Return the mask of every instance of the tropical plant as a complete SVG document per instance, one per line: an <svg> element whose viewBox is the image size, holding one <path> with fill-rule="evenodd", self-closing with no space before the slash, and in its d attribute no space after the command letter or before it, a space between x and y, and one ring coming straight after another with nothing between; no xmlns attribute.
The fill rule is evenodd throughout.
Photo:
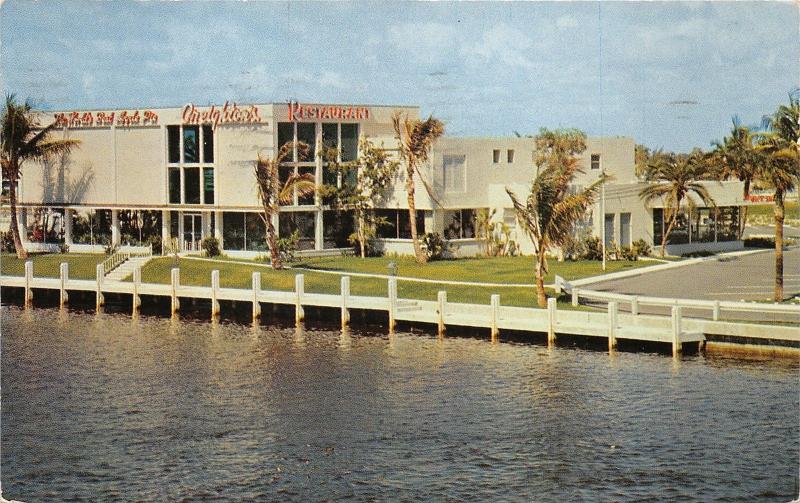
<svg viewBox="0 0 800 503"><path fill-rule="evenodd" d="M280 147L277 154L274 158L266 158L259 153L258 157L254 164L254 172L258 193L262 206L261 218L265 225L267 242L270 252L270 259L273 269L283 269L273 218L279 211L281 205L290 204L293 200L295 192L302 198L315 193L316 183L313 175L293 173L289 175L285 181L281 182L279 173L282 164L292 157L293 151L297 150L298 159L308 159L310 155L310 149L308 145L302 142L288 142Z"/></svg>
<svg viewBox="0 0 800 503"><path fill-rule="evenodd" d="M435 200L432 189L421 171L422 165L428 160L432 144L444 134L444 124L439 120L430 116L427 120L410 119L407 115L396 111L392 116L392 121L397 141L401 161L405 163L405 185L407 196L411 234L416 261L421 264L427 263L427 257L420 243L416 221L415 176L418 175L431 198Z"/></svg>
<svg viewBox="0 0 800 503"><path fill-rule="evenodd" d="M67 154L80 143L76 139L52 139L49 134L56 128L56 123L41 127L29 101L18 103L14 94L8 94L3 112L0 142L0 161L2 165L2 176L9 182L10 227L18 259L27 259L27 253L22 244L17 218L17 189L23 165L26 161L43 162L55 156Z"/></svg>
<svg viewBox="0 0 800 503"><path fill-rule="evenodd" d="M216 237L210 236L202 240L201 246L205 253L207 257L215 257L221 254L219 241Z"/></svg>
<svg viewBox="0 0 800 503"><path fill-rule="evenodd" d="M775 253L775 284L774 299L777 303L783 300L783 279L784 259L783 255L785 208L785 198L787 193L793 191L800 181L800 99L790 96L789 105L781 105L769 121L769 131L759 134L758 150L764 154L764 160L757 166L756 175L759 180L774 189Z"/></svg>
<svg viewBox="0 0 800 503"><path fill-rule="evenodd" d="M742 126L737 116L732 121L732 127L730 135L725 137L722 142L713 142L714 150L708 155L709 168L715 172L715 178L726 179L733 177L743 182L743 201L748 201L761 154L756 150L755 141L758 135L745 126ZM744 205L740 210L739 215L738 238L742 239L747 220L748 205Z"/></svg>
<svg viewBox="0 0 800 503"><path fill-rule="evenodd" d="M651 158L652 154L651 150L643 144L635 144L634 156L635 166L634 170L636 176L640 178L644 177L647 170L647 166Z"/></svg>
<svg viewBox="0 0 800 503"><path fill-rule="evenodd" d="M476 235L483 243L483 253L487 256L512 256L517 253L519 246L511 237L512 233L512 227L504 222L495 220L496 209L489 210L485 208L477 209L475 217L475 223Z"/></svg>
<svg viewBox="0 0 800 503"><path fill-rule="evenodd" d="M690 154L673 154L656 151L647 167L646 178L649 182L640 192L639 196L647 203L659 198L664 204L664 218L668 223L662 237L660 253L662 257L665 255L666 245L678 219L681 209L681 205L685 200L691 213L696 206L691 194L695 194L706 206L714 206L714 201L707 189L700 181L708 176L708 168L701 151L695 151Z"/></svg>
<svg viewBox="0 0 800 503"><path fill-rule="evenodd" d="M573 129L551 131L542 129L536 139L536 175L532 181L529 196L522 202L508 187L506 190L514 206L518 220L532 241L535 255L535 274L538 305L543 308L546 304L546 297L544 287L544 278L548 270L546 256L550 249L562 246L569 238L577 221L583 218L595 199L601 185L607 178L603 175L596 181L583 189L574 191L570 184L577 173L581 173L578 155L586 149L586 136L581 132Z"/></svg>
<svg viewBox="0 0 800 503"><path fill-rule="evenodd" d="M436 260L440 260L444 258L446 254L450 252L450 244L437 232L433 232L429 233L426 233L423 238L423 247L427 256L427 260L431 261Z"/></svg>
<svg viewBox="0 0 800 503"><path fill-rule="evenodd" d="M358 244L361 258L366 257L368 244L377 234L377 227L388 222L385 218L377 215L373 209L386 200L391 190L392 182L399 171L399 162L392 160L382 145L378 148L365 136L360 140L358 157L354 162L344 163L338 162L338 149L326 149L321 152L328 171L337 177L319 188L321 197L334 208L341 211L353 211L356 226L355 230L347 239L353 244Z"/></svg>
<svg viewBox="0 0 800 503"><path fill-rule="evenodd" d="M645 240L640 238L636 240L631 244L631 248L634 254L635 253L637 257L639 256L649 256L652 252L652 248Z"/></svg>

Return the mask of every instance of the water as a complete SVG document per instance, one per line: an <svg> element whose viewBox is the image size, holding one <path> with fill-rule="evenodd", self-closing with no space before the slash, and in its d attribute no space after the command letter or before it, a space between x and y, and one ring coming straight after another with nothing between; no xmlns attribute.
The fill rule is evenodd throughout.
<svg viewBox="0 0 800 503"><path fill-rule="evenodd" d="M614 359L601 352L506 343L494 344L478 339L364 333L206 323L37 309L25 312L15 307L2 307L2 485L4 497L29 501L533 501L788 501L798 495L800 383L797 362L691 357L678 362L662 355L620 352Z"/></svg>

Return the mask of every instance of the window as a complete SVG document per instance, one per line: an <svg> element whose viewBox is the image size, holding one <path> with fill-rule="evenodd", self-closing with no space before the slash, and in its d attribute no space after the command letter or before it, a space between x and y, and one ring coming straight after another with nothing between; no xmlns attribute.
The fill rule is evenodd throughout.
<svg viewBox="0 0 800 503"><path fill-rule="evenodd" d="M268 247L266 239L266 229L264 222L259 213L252 212L244 213L245 217L245 249L251 251L267 251Z"/></svg>
<svg viewBox="0 0 800 503"><path fill-rule="evenodd" d="M594 170L600 169L601 165L600 167L601 159L600 154L591 154L591 169Z"/></svg>
<svg viewBox="0 0 800 503"><path fill-rule="evenodd" d="M338 130L338 124L334 123L323 123L322 126L322 140L323 144L326 149L333 149L338 150L339 145Z"/></svg>
<svg viewBox="0 0 800 503"><path fill-rule="evenodd" d="M203 132L203 163L214 163L214 146L213 131L212 127L208 125L204 125L202 128Z"/></svg>
<svg viewBox="0 0 800 503"><path fill-rule="evenodd" d="M447 239L466 239L475 238L476 209L459 209L455 210L444 211L444 225L445 223L444 236Z"/></svg>
<svg viewBox="0 0 800 503"><path fill-rule="evenodd" d="M181 200L180 194L181 196L180 168L169 168L168 171L169 180L168 181L169 203L174 204L180 204Z"/></svg>
<svg viewBox="0 0 800 503"><path fill-rule="evenodd" d="M77 244L93 244L108 245L111 241L111 210L76 210L72 222L72 234L73 242Z"/></svg>
<svg viewBox="0 0 800 503"><path fill-rule="evenodd" d="M203 168L203 204L214 204L214 169L206 167L207 168Z"/></svg>
<svg viewBox="0 0 800 503"><path fill-rule="evenodd" d="M168 140L168 163L180 163L180 126L167 126Z"/></svg>
<svg viewBox="0 0 800 503"><path fill-rule="evenodd" d="M354 231L354 213L351 211L327 210L323 212L323 227L324 237L323 248L352 248L353 244L349 242L348 238Z"/></svg>
<svg viewBox="0 0 800 503"><path fill-rule="evenodd" d="M279 236L283 238L291 236L296 231L299 236L298 249L302 250L315 249L315 212L300 211L298 212L283 212L279 213Z"/></svg>
<svg viewBox="0 0 800 503"><path fill-rule="evenodd" d="M288 143L292 142L294 139L294 123L287 123L283 122L278 124L278 144L279 148ZM289 160L293 160L293 156L289 156Z"/></svg>
<svg viewBox="0 0 800 503"><path fill-rule="evenodd" d="M450 192L463 192L466 190L465 183L465 167L466 155L449 155L445 154L443 157L443 182L444 190Z"/></svg>
<svg viewBox="0 0 800 503"><path fill-rule="evenodd" d="M358 124L341 124L341 146L342 150L341 155L341 161L346 162L356 160L358 148Z"/></svg>
<svg viewBox="0 0 800 503"><path fill-rule="evenodd" d="M183 126L183 163L199 163L199 126Z"/></svg>
<svg viewBox="0 0 800 503"><path fill-rule="evenodd" d="M200 168L184 168L184 204L200 204Z"/></svg>
<svg viewBox="0 0 800 503"><path fill-rule="evenodd" d="M244 213L236 212L224 212L222 221L223 223L223 248L227 250L245 250L245 230Z"/></svg>
<svg viewBox="0 0 800 503"><path fill-rule="evenodd" d="M494 151L493 149L493 163L495 164L499 164L500 162L500 155L501 153L499 149L495 149Z"/></svg>
<svg viewBox="0 0 800 503"><path fill-rule="evenodd" d="M306 159L298 159L299 162L313 162L315 157L316 138L315 127L315 123L297 123L297 141L307 144L309 148L309 157Z"/></svg>
<svg viewBox="0 0 800 503"><path fill-rule="evenodd" d="M315 196L313 192L311 194L301 197L298 194L297 205L313 205L315 202ZM315 167L298 167L298 175L309 175L313 178L315 175Z"/></svg>
<svg viewBox="0 0 800 503"><path fill-rule="evenodd" d="M620 246L631 246L631 213L620 213Z"/></svg>
<svg viewBox="0 0 800 503"><path fill-rule="evenodd" d="M409 216L409 211L406 209L380 209L375 211L377 216L386 220L383 224L378 225L377 234L378 238L393 239L411 239L411 234ZM416 222L418 234L420 237L426 232L425 227L425 212L422 210L417 210L416 215Z"/></svg>
<svg viewBox="0 0 800 503"><path fill-rule="evenodd" d="M509 149L508 151L507 149L507 163L513 163L514 161L514 153L515 153L513 149Z"/></svg>
<svg viewBox="0 0 800 503"><path fill-rule="evenodd" d="M731 206L733 207L722 207L718 208L717 221L717 241L732 241L738 239L739 223L739 207Z"/></svg>

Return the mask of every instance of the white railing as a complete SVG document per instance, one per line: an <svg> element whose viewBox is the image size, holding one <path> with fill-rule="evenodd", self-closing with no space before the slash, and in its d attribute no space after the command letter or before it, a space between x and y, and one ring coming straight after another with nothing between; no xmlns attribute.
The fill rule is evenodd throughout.
<svg viewBox="0 0 800 503"><path fill-rule="evenodd" d="M644 306L667 307L677 306L701 310L709 310L714 320L719 320L721 310L732 312L754 312L797 316L800 322L800 305L776 304L753 302L725 301L711 300L666 298L632 295L572 288L572 305L578 305L581 298L592 300L623 302L630 305L632 314L637 314L640 307Z"/></svg>
<svg viewBox="0 0 800 503"><path fill-rule="evenodd" d="M138 249L126 249L117 251L102 262L103 270L105 274L109 273L132 257L152 257L152 244L151 244L146 247Z"/></svg>

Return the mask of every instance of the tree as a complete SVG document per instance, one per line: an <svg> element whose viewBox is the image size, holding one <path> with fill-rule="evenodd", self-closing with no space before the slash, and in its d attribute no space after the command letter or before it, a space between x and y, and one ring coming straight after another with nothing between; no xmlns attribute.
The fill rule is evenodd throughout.
<svg viewBox="0 0 800 503"><path fill-rule="evenodd" d="M427 255L422 249L419 238L416 222L415 188L414 177L418 174L428 193L433 198L433 191L419 168L428 160L433 142L444 134L444 125L441 121L430 116L427 120L410 119L400 112L395 112L392 116L392 121L396 137L401 161L405 162L406 174L405 185L407 196L410 226L416 261L421 264L427 263Z"/></svg>
<svg viewBox="0 0 800 503"><path fill-rule="evenodd" d="M764 154L763 162L759 163L756 172L757 178L774 189L775 251L775 284L774 299L777 303L783 300L783 238L785 211L784 205L786 194L794 189L800 180L800 100L790 95L790 104L781 105L770 120L768 132L760 134L757 149Z"/></svg>
<svg viewBox="0 0 800 503"><path fill-rule="evenodd" d="M275 158L266 158L259 154L254 166L254 171L259 197L263 210L260 216L265 225L267 242L269 248L272 268L277 270L283 268L278 246L273 218L279 211L281 205L289 204L293 201L295 190L301 198L315 193L316 185L314 176L310 174L301 174L293 173L282 183L279 175L281 164L291 158L296 147L299 160L309 158L310 147L302 142L289 142L281 146Z"/></svg>
<svg viewBox="0 0 800 503"><path fill-rule="evenodd" d="M651 158L652 154L651 150L643 144L636 144L634 153L635 167L635 175L640 178L645 176L647 170L647 166Z"/></svg>
<svg viewBox="0 0 800 503"><path fill-rule="evenodd" d="M544 278L548 271L546 255L551 248L562 246L569 238L576 222L585 216L588 209L593 205L600 187L608 178L603 176L589 186L577 191L570 185L576 174L584 172L580 169L578 155L586 149L585 136L582 132L572 129L551 131L542 129L536 139L536 155L535 160L537 171L532 183L530 192L523 203L509 188L505 188L513 204L519 221L532 241L535 255L535 272L538 306L546 307L546 297L544 287Z"/></svg>
<svg viewBox="0 0 800 503"><path fill-rule="evenodd" d="M0 161L2 165L2 177L9 181L10 225L17 257L21 259L27 258L27 253L22 244L17 219L17 189L23 165L26 161L43 162L55 156L67 154L80 143L76 139L51 139L50 134L56 127L55 122L42 128L39 123L28 100L21 104L17 102L14 94L7 95L2 118L2 135L0 139Z"/></svg>
<svg viewBox="0 0 800 503"><path fill-rule="evenodd" d="M714 206L714 202L706 187L699 180L704 179L708 172L707 164L704 159L704 155L699 151L695 151L690 154L674 154L658 151L653 154L651 161L647 166L646 179L650 182L640 192L639 196L647 203L655 199L661 199L664 204L664 219L669 222L667 228L663 233L661 245L661 256L665 256L665 250L669 237L677 222L681 209L681 203L686 200L690 213L694 210L695 204L690 194L695 193L706 206Z"/></svg>
<svg viewBox="0 0 800 503"><path fill-rule="evenodd" d="M386 199L391 189L391 185L399 169L399 162L392 160L382 145L377 148L368 138L364 137L360 140L358 160L347 163L339 163L338 149L326 149L321 153L329 170L337 175L337 182L321 186L320 191L321 197L338 210L344 211L353 210L356 226L355 232L347 238L353 244L358 243L361 257L366 258L366 244L376 236L378 226L386 223L386 219L376 216L374 209Z"/></svg>
<svg viewBox="0 0 800 503"><path fill-rule="evenodd" d="M722 142L713 142L714 148L708 158L710 169L715 172L715 178L724 179L734 177L743 182L743 198L746 203L750 195L750 190L754 180L760 155L755 146L756 135L747 126L742 126L738 118L734 117L732 121L733 125L730 135L725 137ZM741 209L739 216L738 238L742 239L746 224L748 206L744 205Z"/></svg>

